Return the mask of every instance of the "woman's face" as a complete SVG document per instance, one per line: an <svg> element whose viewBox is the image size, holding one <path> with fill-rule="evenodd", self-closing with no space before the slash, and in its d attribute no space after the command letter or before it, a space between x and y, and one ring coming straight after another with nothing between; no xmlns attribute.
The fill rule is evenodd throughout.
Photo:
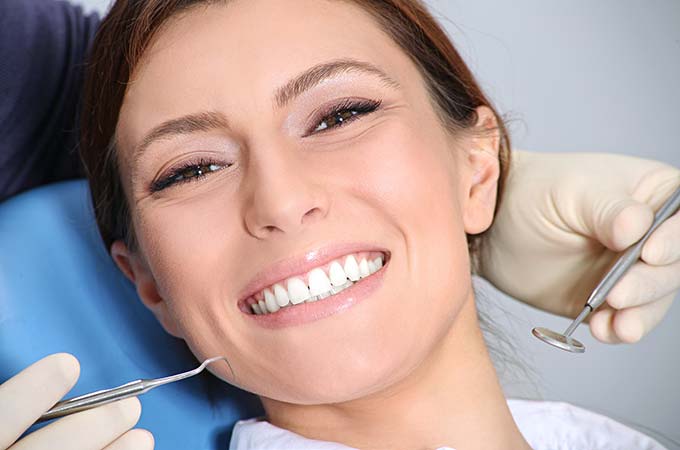
<svg viewBox="0 0 680 450"><path fill-rule="evenodd" d="M452 326L462 305L472 297L465 232L481 232L470 200L473 172L462 149L479 144L471 138L454 138L442 128L416 66L362 9L346 2L318 0L251 0L197 7L167 22L145 53L128 86L117 128L119 159L139 247L135 253L128 253L119 241L114 247L114 258L136 282L140 296L169 332L185 339L198 358L227 355L237 378L226 367L214 366L214 374L245 389L272 399L304 404L344 401L377 391L405 376L424 360ZM305 293L293 292L298 280L322 291L328 288L322 276L309 283L309 270L320 266L328 276L331 261L337 261L331 279L354 272L346 256L384 258L386 265L348 289L324 299L296 304ZM262 298L267 287L277 301L290 303L273 314L255 315L248 303ZM289 81L306 72L306 76L289 85ZM327 115L338 105L341 113Z"/></svg>

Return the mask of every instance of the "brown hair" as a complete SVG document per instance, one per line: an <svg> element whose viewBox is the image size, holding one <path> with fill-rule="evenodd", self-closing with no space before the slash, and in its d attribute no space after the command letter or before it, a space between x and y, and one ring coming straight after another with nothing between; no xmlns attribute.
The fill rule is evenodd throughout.
<svg viewBox="0 0 680 450"><path fill-rule="evenodd" d="M128 206L119 176L114 134L129 77L153 37L167 19L198 4L225 2L229 0L117 0L102 22L95 38L87 67L83 100L80 145L80 153L89 181L97 224L107 250L115 239L123 239L134 249L134 238ZM470 128L476 121L475 107L487 106L494 110L499 126L497 130L500 138L500 172L495 213L500 205L510 162L510 147L509 136L501 118L493 108L470 71L444 31L420 0L342 0L356 4L371 14L384 31L400 46L416 65L425 80L433 105L446 129L459 130ZM467 237L473 273L478 273L479 247L485 232Z"/></svg>

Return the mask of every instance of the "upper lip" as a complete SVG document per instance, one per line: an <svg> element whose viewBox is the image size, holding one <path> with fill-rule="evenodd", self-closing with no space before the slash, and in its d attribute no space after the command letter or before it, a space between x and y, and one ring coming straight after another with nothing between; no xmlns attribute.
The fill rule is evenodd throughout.
<svg viewBox="0 0 680 450"><path fill-rule="evenodd" d="M238 302L241 303L251 296L257 293L279 281L285 280L288 278L306 273L316 267L327 263L341 256L362 251L375 251L382 252L387 256L390 252L381 247L374 244L362 243L343 243L329 245L304 252L303 254L286 258L274 263L260 271L249 281L238 297Z"/></svg>

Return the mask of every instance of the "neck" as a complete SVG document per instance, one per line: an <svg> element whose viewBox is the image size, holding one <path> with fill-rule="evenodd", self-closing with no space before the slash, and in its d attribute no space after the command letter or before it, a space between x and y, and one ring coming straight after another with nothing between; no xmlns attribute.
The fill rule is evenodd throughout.
<svg viewBox="0 0 680 450"><path fill-rule="evenodd" d="M399 382L383 391L361 398L341 403L320 405L298 405L262 398L268 419L272 424L292 431L308 438L336 442L356 448L377 450L388 449L433 449L444 446L467 450L478 449L530 449L514 423L485 345L477 318L472 288L467 300L447 335L420 366Z"/></svg>

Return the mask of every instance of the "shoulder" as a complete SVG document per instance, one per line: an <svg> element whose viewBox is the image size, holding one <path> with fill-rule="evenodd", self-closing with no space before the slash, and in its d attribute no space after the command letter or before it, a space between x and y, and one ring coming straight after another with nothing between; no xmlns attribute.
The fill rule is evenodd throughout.
<svg viewBox="0 0 680 450"><path fill-rule="evenodd" d="M514 399L508 399L507 403L518 427L529 444L536 450L627 450L631 449L648 450L667 450L652 438L603 415L563 402Z"/></svg>
<svg viewBox="0 0 680 450"><path fill-rule="evenodd" d="M81 175L76 151L78 104L86 54L95 34L99 21L97 13L85 14L81 7L65 1L47 0L0 0L0 172L12 173L12 177L0 177L0 200L40 184Z"/></svg>

